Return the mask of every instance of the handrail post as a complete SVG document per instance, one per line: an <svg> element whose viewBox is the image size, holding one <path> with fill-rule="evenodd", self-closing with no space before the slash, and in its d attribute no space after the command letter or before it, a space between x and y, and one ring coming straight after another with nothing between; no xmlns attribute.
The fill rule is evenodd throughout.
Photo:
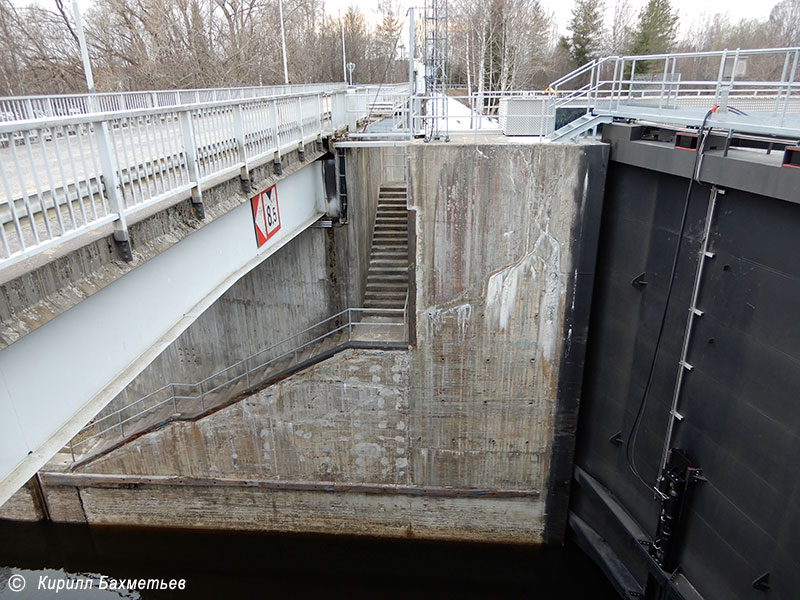
<svg viewBox="0 0 800 600"><path fill-rule="evenodd" d="M615 58L612 85L611 91L609 99L609 109L611 110L614 104L614 99L617 88L617 82L619 66L619 58Z"/></svg>
<svg viewBox="0 0 800 600"><path fill-rule="evenodd" d="M347 312L348 324L348 342L352 341L352 309L348 308Z"/></svg>
<svg viewBox="0 0 800 600"><path fill-rule="evenodd" d="M321 94L317 93L316 95L317 103L317 134L318 140L322 135L322 101Z"/></svg>
<svg viewBox="0 0 800 600"><path fill-rule="evenodd" d="M302 98L299 96L297 96L297 120L300 134L300 138L298 148L299 158L302 163L305 159L304 144L303 115L303 111Z"/></svg>
<svg viewBox="0 0 800 600"><path fill-rule="evenodd" d="M716 82L714 101L715 104L719 102L720 95L722 82L724 75L724 69L727 59L727 48L721 53L721 58L717 81Z"/></svg>
<svg viewBox="0 0 800 600"><path fill-rule="evenodd" d="M205 218L201 186L200 181L201 179L197 148L192 120L191 110L179 111L179 125L181 132L185 160L190 181L192 184L191 195L192 193L192 205L196 215L201 220Z"/></svg>
<svg viewBox="0 0 800 600"><path fill-rule="evenodd" d="M784 66L783 66L780 84L778 87L773 114L777 115L780 104L781 97L786 79L788 67L790 61L791 53L787 51L785 55ZM787 92L788 95L788 89Z"/></svg>
<svg viewBox="0 0 800 600"><path fill-rule="evenodd" d="M234 126L239 158L241 165L239 176L243 190L247 195L251 192L251 187L245 135L243 111L241 104L233 104L233 114Z"/></svg>
<svg viewBox="0 0 800 600"><path fill-rule="evenodd" d="M93 123L95 130L95 135L101 167L103 184L105 189L105 193L112 211L117 215L114 225L113 237L121 259L129 263L133 258L129 238L125 212L124 200L119 183L117 166L113 157L114 149L107 121L97 121Z"/></svg>
<svg viewBox="0 0 800 600"><path fill-rule="evenodd" d="M781 125L783 125L792 93L797 72L798 62L800 58L800 50L795 50L795 55L789 80L787 83L787 90L781 117Z"/></svg>
<svg viewBox="0 0 800 600"><path fill-rule="evenodd" d="M666 84L667 76L669 68L670 59L668 56L665 60L664 70L662 78L662 82L660 94L659 99L659 112L663 107L664 94L666 89Z"/></svg>
<svg viewBox="0 0 800 600"><path fill-rule="evenodd" d="M275 174L280 175L282 174L281 161L281 145L279 129L279 120L277 106L277 98L274 98L272 102L272 108L274 131L275 152L274 165Z"/></svg>

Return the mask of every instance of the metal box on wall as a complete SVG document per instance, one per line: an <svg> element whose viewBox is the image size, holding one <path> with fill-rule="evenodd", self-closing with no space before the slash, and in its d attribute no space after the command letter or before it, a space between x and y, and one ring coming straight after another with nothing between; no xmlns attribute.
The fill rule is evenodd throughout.
<svg viewBox="0 0 800 600"><path fill-rule="evenodd" d="M546 96L521 96L501 98L499 108L499 118L500 126L504 134L508 136L521 135L547 135L553 131L555 123L554 114L549 114L549 106L551 99Z"/></svg>

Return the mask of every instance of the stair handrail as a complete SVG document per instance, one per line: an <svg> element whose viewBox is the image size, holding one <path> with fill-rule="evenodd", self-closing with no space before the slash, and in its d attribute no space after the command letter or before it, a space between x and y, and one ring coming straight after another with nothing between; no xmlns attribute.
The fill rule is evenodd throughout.
<svg viewBox="0 0 800 600"><path fill-rule="evenodd" d="M296 363L300 351L341 331L348 330L348 342L352 342L352 325L391 326L405 325L405 323L364 322L353 319L353 314L367 312L393 315L402 314L405 318L405 309L377 308L369 309L350 307L320 321L315 324L245 358L238 361L195 383L169 383L146 395L108 414L93 420L78 432L66 447L75 462L75 449L115 429L120 429L121 438L125 438L124 425L171 402L177 408L177 400L201 400L201 410L205 409L203 401L206 396L246 377L246 386L250 387L249 377L251 373L263 369L284 358L294 355ZM254 358L293 340L310 331L343 315L347 316L346 321L321 335L292 347L291 349L248 369L243 373L228 379L210 389L204 390L202 385L236 367L243 365ZM170 394L166 399L147 407L124 419L121 418L122 413L166 390L170 390ZM117 415L117 420L100 431L75 441L82 432L95 428L98 424L107 420ZM189 395L176 394L176 388L199 388L199 394Z"/></svg>

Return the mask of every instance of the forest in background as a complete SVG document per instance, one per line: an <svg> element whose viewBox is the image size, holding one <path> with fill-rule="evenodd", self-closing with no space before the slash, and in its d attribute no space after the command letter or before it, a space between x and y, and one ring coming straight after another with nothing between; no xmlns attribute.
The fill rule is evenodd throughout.
<svg viewBox="0 0 800 600"><path fill-rule="evenodd" d="M601 0L575 0L567 35L558 35L558 25L538 0L449 0L448 53L448 77L451 84L478 92L488 90L542 89L551 81L591 59L605 55L788 46L800 46L800 0L778 0L766 20L746 19L734 22L718 14L684 28L680 37L677 13L668 0L648 0L640 10L633 10L630 0L612 0L608 11ZM284 83L277 0L97 0L82 17L98 92L138 90L267 85ZM374 83L400 81L407 77L408 42L402 34L405 15L393 0L379 0L375 15L366 15L354 5L339 17L326 14L323 0L284 0L283 5L290 83L342 81L342 28L349 62L354 62L353 82ZM0 0L0 96L86 92L70 0L58 0L18 8L11 0ZM422 55L422 19L418 17L416 57Z"/></svg>

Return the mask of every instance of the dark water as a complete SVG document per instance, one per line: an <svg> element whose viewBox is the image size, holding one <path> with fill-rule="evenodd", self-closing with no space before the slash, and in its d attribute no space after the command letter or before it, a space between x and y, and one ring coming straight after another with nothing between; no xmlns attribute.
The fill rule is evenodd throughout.
<svg viewBox="0 0 800 600"><path fill-rule="evenodd" d="M83 526L25 525L0 521L0 598L97 598L91 592L35 591L38 574L19 570L60 569L71 574L104 574L118 579L137 578L186 579L186 590L147 591L113 597L172 598L486 598L587 599L619 598L596 566L572 543L563 548L547 548L374 539L330 536L285 535L144 529L90 528ZM5 580L14 572L23 573L29 582L24 594L11 592Z"/></svg>

